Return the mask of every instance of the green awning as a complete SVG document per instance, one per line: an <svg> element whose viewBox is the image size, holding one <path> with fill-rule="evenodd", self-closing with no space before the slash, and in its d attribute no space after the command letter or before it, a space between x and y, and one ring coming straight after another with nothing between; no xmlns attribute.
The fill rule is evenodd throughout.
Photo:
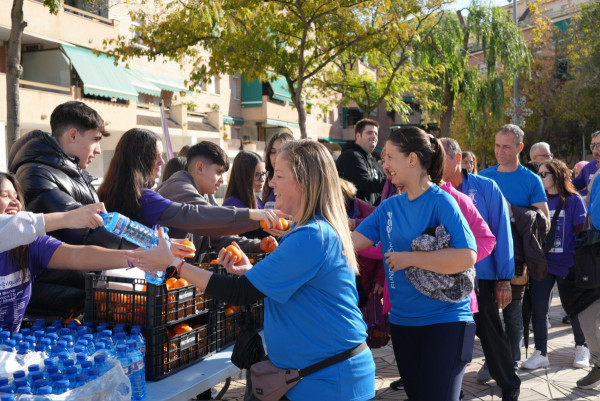
<svg viewBox="0 0 600 401"><path fill-rule="evenodd" d="M295 123L271 119L266 119L265 121L265 125L269 125L281 127L295 128L299 128L299 124Z"/></svg>
<svg viewBox="0 0 600 401"><path fill-rule="evenodd" d="M144 77L144 73L140 71L129 69L125 69L130 76L131 82L138 93L152 96L160 98L161 96L161 89L149 81Z"/></svg>
<svg viewBox="0 0 600 401"><path fill-rule="evenodd" d="M240 125L244 125L244 119L239 117L224 116L223 119L223 123L225 124Z"/></svg>
<svg viewBox="0 0 600 401"><path fill-rule="evenodd" d="M141 72L146 80L150 82L159 88L163 90L177 93L182 92L190 93L189 92L183 81L174 78L166 77L159 75L147 72Z"/></svg>
<svg viewBox="0 0 600 401"><path fill-rule="evenodd" d="M65 44L61 44L63 50L69 59L83 83L83 93L88 95L137 101L138 94L125 68L114 65L114 59L102 54L98 55L94 54L92 50L86 48Z"/></svg>
<svg viewBox="0 0 600 401"><path fill-rule="evenodd" d="M258 79L250 80L250 81L243 77L242 78L242 100L241 104L243 108L258 107L262 107L262 85Z"/></svg>
<svg viewBox="0 0 600 401"><path fill-rule="evenodd" d="M270 84L273 91L273 99L293 103L286 79L278 76L274 72L266 71L270 79ZM276 78L273 80L274 76Z"/></svg>
<svg viewBox="0 0 600 401"><path fill-rule="evenodd" d="M554 26L555 26L560 30L563 32L566 32L571 26L570 22L570 18L568 18L563 20L555 22L554 21Z"/></svg>

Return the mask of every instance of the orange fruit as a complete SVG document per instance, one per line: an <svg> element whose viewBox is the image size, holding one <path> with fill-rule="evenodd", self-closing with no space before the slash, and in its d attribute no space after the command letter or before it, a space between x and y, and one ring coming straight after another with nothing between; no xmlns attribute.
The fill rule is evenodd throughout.
<svg viewBox="0 0 600 401"><path fill-rule="evenodd" d="M230 245L226 247L226 251L231 253L235 258L234 264L235 263L237 263L241 261L242 259L242 254L240 250L234 245Z"/></svg>
<svg viewBox="0 0 600 401"><path fill-rule="evenodd" d="M279 221L274 228L279 229L277 230L285 231L288 229L289 225L288 221L284 218L280 218ZM264 221L266 220L261 220L260 222L260 226L267 229L272 228L270 222Z"/></svg>
<svg viewBox="0 0 600 401"><path fill-rule="evenodd" d="M179 288L184 287L190 285L190 283L184 279L182 278L178 278L173 287L174 288Z"/></svg>
<svg viewBox="0 0 600 401"><path fill-rule="evenodd" d="M171 277L167 279L165 283L167 288L167 290L171 290L171 289L175 288L176 282L178 281L177 278L173 277Z"/></svg>
<svg viewBox="0 0 600 401"><path fill-rule="evenodd" d="M278 246L277 242L274 238L269 236L270 237L267 237L263 238L260 244L260 249L264 252L269 253L275 250Z"/></svg>
<svg viewBox="0 0 600 401"><path fill-rule="evenodd" d="M231 315L235 312L232 306L230 305L226 305L224 308L225 315L227 316Z"/></svg>
<svg viewBox="0 0 600 401"><path fill-rule="evenodd" d="M210 261L209 264L218 264L220 263L219 259L214 259Z"/></svg>
<svg viewBox="0 0 600 401"><path fill-rule="evenodd" d="M178 323L174 328L174 334L176 335L180 335L193 330L187 323Z"/></svg>

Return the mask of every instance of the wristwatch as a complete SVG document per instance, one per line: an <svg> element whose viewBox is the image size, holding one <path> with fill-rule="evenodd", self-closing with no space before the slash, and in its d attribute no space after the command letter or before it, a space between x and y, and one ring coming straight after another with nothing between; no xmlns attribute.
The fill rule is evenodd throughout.
<svg viewBox="0 0 600 401"><path fill-rule="evenodd" d="M185 262L185 259L175 258L172 262L170 266L166 269L165 273L165 277L167 278L179 276L179 273L181 268Z"/></svg>

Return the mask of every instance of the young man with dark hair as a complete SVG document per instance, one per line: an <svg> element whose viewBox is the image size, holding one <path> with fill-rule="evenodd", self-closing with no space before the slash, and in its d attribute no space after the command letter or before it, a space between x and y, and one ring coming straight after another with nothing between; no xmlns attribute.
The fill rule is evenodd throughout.
<svg viewBox="0 0 600 401"><path fill-rule="evenodd" d="M356 197L372 205L378 205L380 201L383 188L385 181L385 176L381 167L376 161L372 155L378 141L378 122L370 119L365 119L358 121L355 127L355 142L344 145L341 153L336 162L336 166L340 177L353 183L358 189Z"/></svg>
<svg viewBox="0 0 600 401"><path fill-rule="evenodd" d="M106 132L104 121L97 112L82 102L70 101L55 107L50 119L52 134L36 129L17 140L10 150L8 162L10 172L15 174L23 189L28 212L41 213L64 212L100 201L92 184L94 178L85 170L97 155L101 153L100 142L103 137L110 135ZM32 289L32 297L28 307L27 313L51 315L68 315L83 308L85 297L85 272L69 270L46 270L37 276ZM54 237L71 245L95 245L115 249L123 247L133 248L132 244L109 232L103 226L95 229L66 229L49 232Z"/></svg>
<svg viewBox="0 0 600 401"><path fill-rule="evenodd" d="M203 141L190 147L187 154L187 169L175 173L158 188L158 193L172 201L183 203L211 206L218 206L214 198L215 193L223 182L223 175L229 170L229 161L226 152L215 144L209 141ZM261 241L248 239L233 234L237 234L257 229L257 223L253 221L236 221L236 211L241 209L229 207L223 207L212 215L211 223L222 222L222 227L211 232L211 237L194 235L194 241L197 251L197 256L210 250L217 250L236 241L245 252L262 252L260 247ZM171 227L170 235L175 238L184 238L188 233Z"/></svg>

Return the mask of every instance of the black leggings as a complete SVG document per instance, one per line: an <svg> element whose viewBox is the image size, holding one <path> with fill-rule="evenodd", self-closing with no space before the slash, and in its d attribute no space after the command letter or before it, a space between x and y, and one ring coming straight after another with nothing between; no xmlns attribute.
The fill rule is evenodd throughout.
<svg viewBox="0 0 600 401"><path fill-rule="evenodd" d="M410 401L458 401L463 377L466 365L472 358L475 333L475 322L452 322L423 326L409 326L391 325L391 332L394 352L400 375L404 382L404 387Z"/></svg>

